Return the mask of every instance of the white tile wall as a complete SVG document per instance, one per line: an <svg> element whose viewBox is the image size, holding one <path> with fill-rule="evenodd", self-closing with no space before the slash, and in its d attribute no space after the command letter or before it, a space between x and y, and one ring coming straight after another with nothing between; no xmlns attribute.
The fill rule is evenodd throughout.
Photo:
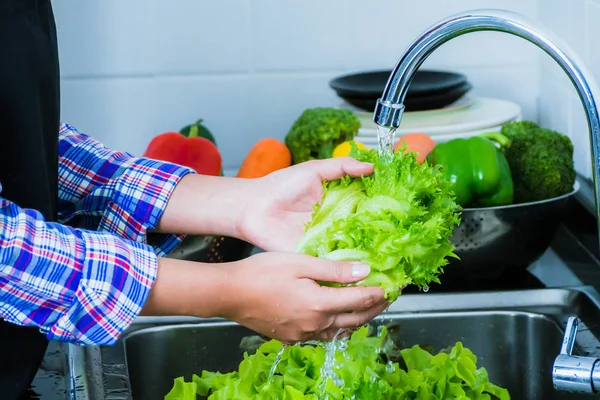
<svg viewBox="0 0 600 400"><path fill-rule="evenodd" d="M591 158L587 122L584 111L576 91L570 81L558 66L544 53L540 58L540 74L539 119L544 126L566 133L574 141L575 151L574 157L577 170L584 176L591 177ZM540 22L562 39L571 50L585 63L594 79L600 78L600 54L596 47L597 38L600 37L600 0L538 0L539 18Z"/></svg>
<svg viewBox="0 0 600 400"><path fill-rule="evenodd" d="M410 42L424 29L441 18L466 9L489 7L508 9L542 21L564 38L588 62L594 73L600 72L600 56L593 46L593 38L600 36L600 0L431 0L416 2L401 0L325 0L224 0L218 1L118 0L54 0L59 36L63 87L62 117L112 147L140 155L154 135L202 118L217 137L227 169L238 167L252 143L266 136L283 138L296 117L307 107L338 105L340 101L328 86L329 79L345 72L369 69L391 68ZM523 108L525 117L566 132L576 141L579 169L589 169L586 126L573 91L557 69L532 45L509 35L482 32L455 38L437 51L425 62L425 67L453 69L468 74L476 94L504 98L518 102Z"/></svg>
<svg viewBox="0 0 600 400"><path fill-rule="evenodd" d="M145 147L141 142L150 138L149 132L156 132L155 100L156 96L155 83L152 78L74 79L63 79L61 90L63 119L85 131L114 149L128 151L141 155Z"/></svg>
<svg viewBox="0 0 600 400"><path fill-rule="evenodd" d="M151 74L155 69L153 65L154 43L155 32L151 23L153 8L144 7L146 0L132 0L123 2L119 0L86 1L70 0L54 0L53 4L59 37L61 71L64 77L89 76L105 75L110 76Z"/></svg>
<svg viewBox="0 0 600 400"><path fill-rule="evenodd" d="M350 49L350 42L347 33L349 26L347 0L288 0L284 1L272 0L253 0L252 5L252 62L255 71L297 71L336 70L343 69L346 63L345 56Z"/></svg>
<svg viewBox="0 0 600 400"><path fill-rule="evenodd" d="M314 73L296 73L262 74L254 76L251 81L251 100L252 122L259 131L255 133L260 137L270 136L283 140L289 126L302 110L310 107L325 106L340 103L335 92L328 87L328 82L335 72L316 72ZM257 138L241 126L238 129L238 133L248 135L253 141Z"/></svg>
<svg viewBox="0 0 600 400"><path fill-rule="evenodd" d="M214 1L180 0L176 2L168 0L145 0L145 6L151 14L150 22L154 33L138 45L151 48L154 59L154 72L160 76L177 74L232 73L249 71L252 46L250 0L224 0Z"/></svg>

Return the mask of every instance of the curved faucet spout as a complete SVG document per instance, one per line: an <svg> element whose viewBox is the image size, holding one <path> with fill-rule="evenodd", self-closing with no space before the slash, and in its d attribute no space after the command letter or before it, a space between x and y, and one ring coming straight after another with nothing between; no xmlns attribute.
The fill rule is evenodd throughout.
<svg viewBox="0 0 600 400"><path fill-rule="evenodd" d="M404 111L403 103L410 84L417 70L432 52L449 40L467 33L479 31L494 31L507 33L525 39L543 50L559 64L575 86L586 113L590 136L595 197L596 215L600 233L600 183L597 179L600 175L600 121L594 95L599 93L595 80L571 49L558 38L542 27L535 24L518 14L501 10L474 10L452 16L432 26L416 39L399 60L391 75L381 98L377 101L373 121L380 126L390 128L398 128ZM562 354L554 361L553 380L556 389L592 393L600 391L600 358L577 358L568 354ZM582 368L582 360L587 363ZM586 369L582 375L581 368Z"/></svg>
<svg viewBox="0 0 600 400"><path fill-rule="evenodd" d="M546 52L559 64L575 86L585 110L590 134L596 212L600 231L600 183L597 178L600 174L600 119L594 95L599 93L596 81L569 46L544 28L530 21L522 15L502 10L485 9L465 12L450 17L435 24L419 36L400 58L391 74L381 98L377 102L373 117L373 121L380 126L391 128L398 128L404 111L403 103L410 84L417 70L423 63L438 47L452 39L467 33L481 31L494 31L507 33L527 40Z"/></svg>

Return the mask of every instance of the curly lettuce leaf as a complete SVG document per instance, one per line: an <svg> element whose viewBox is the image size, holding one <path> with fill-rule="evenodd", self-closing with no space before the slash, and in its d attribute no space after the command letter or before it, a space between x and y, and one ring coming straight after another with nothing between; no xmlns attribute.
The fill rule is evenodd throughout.
<svg viewBox="0 0 600 400"><path fill-rule="evenodd" d="M389 301L394 301L399 295L400 288L409 285L416 285L421 288L428 287L431 282L439 282L438 275L442 273L448 257L456 257L453 245L450 240L454 227L460 222L458 205L455 201L450 183L444 180L439 167L417 162L415 153L399 151L389 158L379 156L376 151L359 150L354 146L351 155L360 160L374 164L374 172L371 176L356 178L345 177L335 181L324 183L324 194L320 205L315 206L311 221L306 227L304 235L296 246L295 251L317 257L342 261L362 262L371 266L371 273L357 285L382 287Z"/></svg>
<svg viewBox="0 0 600 400"><path fill-rule="evenodd" d="M426 398L436 399L489 400L493 399L504 400L511 400L508 390L493 384L489 381L487 371L482 367L478 369L476 356L460 342L457 342L449 353L441 352L434 356L416 345L411 348L402 350L401 354L407 366L408 382L404 382L410 387L410 392L417 394L427 393Z"/></svg>
<svg viewBox="0 0 600 400"><path fill-rule="evenodd" d="M179 377L174 380L174 385L170 392L165 396L165 400L197 400L197 385L194 381L190 382L186 382L183 377Z"/></svg>
<svg viewBox="0 0 600 400"><path fill-rule="evenodd" d="M305 249L304 253L320 254L318 253L328 252L330 245L327 232L328 227L335 221L355 212L358 204L366 197L365 188L363 182L359 180L352 180L348 178L324 183L324 192L328 194L326 195L321 203L314 206L314 212L311 221L307 225L308 228L303 236L297 245L297 249Z"/></svg>
<svg viewBox="0 0 600 400"><path fill-rule="evenodd" d="M387 346L387 331L384 326L375 337L370 334L369 327L363 327L353 333L348 341L345 350L335 349L333 373L339 378L337 382L323 373L326 351L322 346L298 345L283 347L282 343L273 340L265 343L252 356L246 353L237 371L226 374L204 371L201 376L193 375L193 381L188 383L181 378L175 380L173 390L164 398L170 400L196 400L196 395L207 396L209 400L243 399L282 400L322 399L337 400L353 399L370 400L399 400L420 399L443 400L510 400L509 391L490 382L487 372L483 367L477 368L477 357L459 341L449 351L442 351L435 355L417 345L398 352L403 364L391 361L395 355L387 352L397 352L396 346ZM271 376L278 354L282 355Z"/></svg>

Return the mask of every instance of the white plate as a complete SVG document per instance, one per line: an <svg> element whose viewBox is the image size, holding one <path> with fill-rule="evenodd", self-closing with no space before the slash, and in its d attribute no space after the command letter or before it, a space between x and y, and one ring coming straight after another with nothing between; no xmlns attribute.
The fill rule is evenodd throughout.
<svg viewBox="0 0 600 400"><path fill-rule="evenodd" d="M521 108L518 104L504 100L491 98L475 98L472 103L464 107L435 110L423 112L408 112L403 115L400 127L397 131L397 135L413 132L423 132L432 136L454 134L468 132L489 130L490 127L498 126L510 121L521 119ZM359 133L360 137L377 137L377 126L372 120L374 114L365 112L355 112L361 123Z"/></svg>
<svg viewBox="0 0 600 400"><path fill-rule="evenodd" d="M439 143L446 142L453 139L458 138L466 138L474 136L483 133L496 131L497 132L501 130L502 125L498 125L496 126L480 130L450 134L442 135L437 135L431 136L435 143ZM363 144L367 147L373 149L378 147L378 141L377 137L367 136L361 136L360 134L355 137L355 140ZM395 137L395 141L398 141L402 135L397 133Z"/></svg>
<svg viewBox="0 0 600 400"><path fill-rule="evenodd" d="M438 135L431 135L432 139L436 142L443 142L448 141L455 138L464 138L488 132L496 131L496 132L500 131L502 125L498 125L491 127L477 130L462 132L453 133ZM375 143L376 145L378 139L377 136L369 135L363 135L360 131L354 139L364 144L371 143ZM406 133L399 133L397 132L395 136L396 140L397 140Z"/></svg>

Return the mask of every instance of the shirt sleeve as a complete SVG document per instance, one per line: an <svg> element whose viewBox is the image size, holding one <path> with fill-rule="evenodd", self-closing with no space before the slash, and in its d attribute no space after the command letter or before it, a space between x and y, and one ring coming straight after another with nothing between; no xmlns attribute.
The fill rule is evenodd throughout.
<svg viewBox="0 0 600 400"><path fill-rule="evenodd" d="M182 241L183 235L160 234L152 232L159 220L175 187L184 176L195 171L175 164L144 158L135 157L127 153L114 151L68 124L62 122L59 133L59 222L91 230L109 232L138 243L146 243L152 246L157 255L164 256Z"/></svg>
<svg viewBox="0 0 600 400"><path fill-rule="evenodd" d="M64 341L85 345L113 345L122 331L127 328L139 313L149 294L156 276L158 258L151 246L122 238L110 233L83 230L45 221L40 213L34 210L22 208L0 197L0 318L19 325L36 326L51 340Z"/></svg>

